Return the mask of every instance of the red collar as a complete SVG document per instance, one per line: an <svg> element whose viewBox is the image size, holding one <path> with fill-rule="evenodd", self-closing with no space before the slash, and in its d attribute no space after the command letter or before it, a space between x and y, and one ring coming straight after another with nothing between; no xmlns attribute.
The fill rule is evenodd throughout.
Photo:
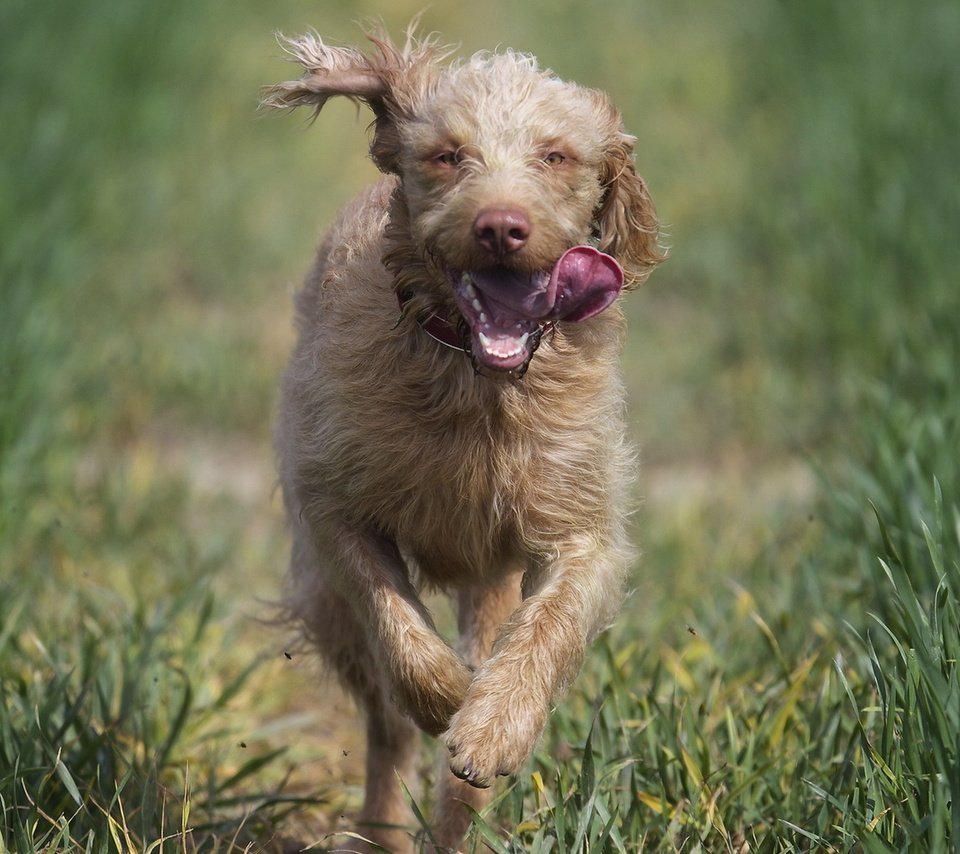
<svg viewBox="0 0 960 854"><path fill-rule="evenodd" d="M459 328L462 318L458 315L455 320L443 314L434 313L428 317L418 321L421 328L431 337L445 346L465 352ZM402 315L413 295L409 292L398 292L397 297Z"/></svg>

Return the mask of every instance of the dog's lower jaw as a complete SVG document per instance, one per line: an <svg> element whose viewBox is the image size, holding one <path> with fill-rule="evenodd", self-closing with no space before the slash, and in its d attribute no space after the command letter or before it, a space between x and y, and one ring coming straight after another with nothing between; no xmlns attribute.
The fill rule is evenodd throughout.
<svg viewBox="0 0 960 854"><path fill-rule="evenodd" d="M522 364L509 370L498 370L481 361L473 351L470 333L466 321L461 321L461 328L461 338L463 349L470 359L476 375L492 379L503 379L516 382L522 380L529 368L543 339L545 327L541 325L534 331L530 333L528 350L526 358ZM550 330L554 327L551 323Z"/></svg>

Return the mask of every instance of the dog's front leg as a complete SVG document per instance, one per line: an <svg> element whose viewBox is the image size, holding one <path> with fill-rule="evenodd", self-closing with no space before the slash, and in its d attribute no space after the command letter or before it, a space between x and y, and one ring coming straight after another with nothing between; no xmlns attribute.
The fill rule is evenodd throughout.
<svg viewBox="0 0 960 854"><path fill-rule="evenodd" d="M459 611L460 649L465 659L471 666L479 668L490 656L499 629L521 602L520 580L523 568L521 564L506 571L499 582L459 590ZM433 837L437 844L435 848L425 848L432 853L456 851L471 821L471 811L481 811L490 801L491 791L474 787L444 771L434 811Z"/></svg>
<svg viewBox="0 0 960 854"><path fill-rule="evenodd" d="M331 555L336 569L337 586L365 626L373 647L372 652L385 666L395 698L402 709L426 732L436 736L446 729L452 716L461 705L472 676L471 671L456 652L441 638L410 580L407 568L394 543L382 535L337 522L316 526L321 551Z"/></svg>
<svg viewBox="0 0 960 854"><path fill-rule="evenodd" d="M524 593L529 596L506 622L494 646L493 656L477 671L460 710L453 717L444 738L451 755L451 771L478 788L489 786L495 776L515 773L531 753L543 729L552 699L572 681L583 659L586 645L605 623L619 598L622 563L601 551L583 548L568 552L538 574L539 586Z"/></svg>

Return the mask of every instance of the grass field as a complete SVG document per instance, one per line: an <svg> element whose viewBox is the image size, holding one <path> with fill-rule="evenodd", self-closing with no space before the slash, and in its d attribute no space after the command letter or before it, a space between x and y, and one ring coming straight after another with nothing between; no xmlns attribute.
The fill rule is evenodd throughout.
<svg viewBox="0 0 960 854"><path fill-rule="evenodd" d="M628 303L632 332L625 359L633 431L644 452L636 530L643 552L622 618L597 646L529 766L473 826L467 848L500 852L953 852L960 842L960 261L957 142L960 137L960 6L947 0L895 5L873 2L608 3L591 15L571 3L491 3L481 11L435 3L423 20L468 51L501 44L532 51L562 75L612 92L638 142L638 159L665 224L672 257ZM339 205L376 173L362 151L366 118L333 103L315 125L256 112L258 87L290 74L271 33L310 28L354 43L357 18L378 15L396 32L421 8L412 3L207 3L95 0L81 5L10 2L0 10L0 610L0 852L271 851L337 847L361 796L362 745L355 711L269 619L287 558L269 442L275 384L292 341L290 293L306 269L317 235ZM428 812L430 767L410 784L418 805Z"/></svg>

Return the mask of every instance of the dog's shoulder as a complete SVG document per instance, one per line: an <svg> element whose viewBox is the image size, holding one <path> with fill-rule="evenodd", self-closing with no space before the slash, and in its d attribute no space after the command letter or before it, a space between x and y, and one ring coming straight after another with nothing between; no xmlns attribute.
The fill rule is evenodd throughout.
<svg viewBox="0 0 960 854"><path fill-rule="evenodd" d="M383 250L383 233L388 217L390 201L398 182L394 176L387 176L365 188L343 206L319 243L312 266L295 301L299 322L311 325L316 320L324 299L336 291L348 296L347 290L358 296L357 280L366 278L385 279L386 273L380 261Z"/></svg>
<svg viewBox="0 0 960 854"><path fill-rule="evenodd" d="M368 186L344 205L327 231L318 248L315 267L327 266L338 259L343 263L345 259L372 251L382 253L381 240L391 200L399 180L394 176L385 176L375 183Z"/></svg>

